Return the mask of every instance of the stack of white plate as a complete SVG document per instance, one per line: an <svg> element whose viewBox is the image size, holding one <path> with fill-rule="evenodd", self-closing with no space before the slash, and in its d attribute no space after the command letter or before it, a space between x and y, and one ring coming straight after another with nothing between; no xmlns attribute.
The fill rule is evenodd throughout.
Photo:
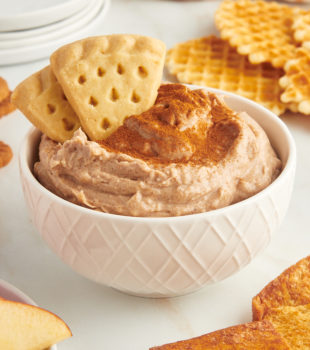
<svg viewBox="0 0 310 350"><path fill-rule="evenodd" d="M87 36L98 23L101 22L107 11L109 6L110 0L33 0L29 1L21 0L10 0L6 1L0 1L0 65L4 65L20 63L31 61L47 57L55 50L62 45Z"/></svg>

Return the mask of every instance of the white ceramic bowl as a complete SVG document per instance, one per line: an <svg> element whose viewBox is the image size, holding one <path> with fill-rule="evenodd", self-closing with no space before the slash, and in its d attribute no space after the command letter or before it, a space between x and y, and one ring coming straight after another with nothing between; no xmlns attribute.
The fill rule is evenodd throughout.
<svg viewBox="0 0 310 350"><path fill-rule="evenodd" d="M13 301L20 302L28 304L37 306L37 304L29 297L21 291L9 283L1 279L0 280L0 296L6 299ZM48 350L57 350L57 346L53 344L53 346L47 349Z"/></svg>
<svg viewBox="0 0 310 350"><path fill-rule="evenodd" d="M264 128L283 163L284 167L278 178L263 191L248 199L224 208L204 213L168 218L149 218L129 217L103 213L75 205L58 197L46 189L37 181L32 172L34 162L37 158L40 131L34 129L29 132L22 145L20 153L20 163L21 177L25 196L34 223L39 232L50 247L66 263L79 273L92 280L134 295L150 297L169 297L185 294L197 290L206 284L221 280L233 274L249 263L260 251L266 247L275 231L279 226L287 210L293 186L296 159L294 142L286 125L274 114L263 107L249 100L233 94L213 89L207 89L216 93L227 96L226 101L231 108L238 111L246 111Z"/></svg>

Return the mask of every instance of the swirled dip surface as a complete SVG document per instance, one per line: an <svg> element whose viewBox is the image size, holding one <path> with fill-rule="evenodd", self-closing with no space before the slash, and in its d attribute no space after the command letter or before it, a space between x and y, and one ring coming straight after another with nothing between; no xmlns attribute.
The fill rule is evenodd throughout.
<svg viewBox="0 0 310 350"><path fill-rule="evenodd" d="M155 105L149 110L137 116L129 116L122 126L107 139L99 142L90 141L81 129L77 130L72 139L62 144L55 142L43 134L39 149L40 161L35 164L34 171L41 183L47 188L64 199L83 206L110 213L133 216L176 216L202 212L223 207L250 197L268 186L278 175L281 169L281 163L271 146L263 129L250 117L245 113L236 113L229 109L220 98L203 90L191 90L180 84L167 84L160 87Z"/></svg>

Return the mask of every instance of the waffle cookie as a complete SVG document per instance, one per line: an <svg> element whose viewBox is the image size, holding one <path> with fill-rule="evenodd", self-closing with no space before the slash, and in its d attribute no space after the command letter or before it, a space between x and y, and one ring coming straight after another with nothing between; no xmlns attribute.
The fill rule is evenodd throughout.
<svg viewBox="0 0 310 350"><path fill-rule="evenodd" d="M281 101L285 103L290 103L295 105L298 112L305 114L310 114L310 50L306 48L302 47L297 49L296 56L295 58L288 61L284 66L285 74L279 81L280 84L284 91L281 95Z"/></svg>
<svg viewBox="0 0 310 350"><path fill-rule="evenodd" d="M209 36L203 38L191 40L177 45L168 51L166 61L166 65L170 73L175 75L180 82L211 87L233 92L253 100L259 103L277 114L283 113L287 107L280 99L281 89L278 83L279 78L283 75L283 70L272 67L270 64L266 63L255 65L251 64L246 56L240 55L236 50L230 46L228 42L214 36Z"/></svg>
<svg viewBox="0 0 310 350"><path fill-rule="evenodd" d="M310 49L310 13L308 12L294 18L293 24L292 26L294 33L294 37L297 42L303 44L301 45Z"/></svg>
<svg viewBox="0 0 310 350"><path fill-rule="evenodd" d="M80 119L83 128L91 140L101 140L105 138L118 128L127 116L142 113L153 105L157 96L157 91L161 82L166 48L164 43L159 40L138 35L124 35L117 34L105 36L88 38L64 46L53 53L50 59L52 68L70 103Z"/></svg>
<svg viewBox="0 0 310 350"><path fill-rule="evenodd" d="M283 67L286 61L294 57L294 53L296 46L294 39L294 33L292 27L294 18L304 12L300 9L291 7L274 2L245 0L226 0L221 3L216 13L215 18L216 27L220 30L221 38L228 40L232 47L236 47L238 52L243 55L248 55L250 62L254 64L265 62L269 62L275 67Z"/></svg>

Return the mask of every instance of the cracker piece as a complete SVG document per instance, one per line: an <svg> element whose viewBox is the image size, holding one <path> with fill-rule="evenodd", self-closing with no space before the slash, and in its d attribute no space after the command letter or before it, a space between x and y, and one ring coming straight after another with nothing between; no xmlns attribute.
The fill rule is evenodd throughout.
<svg viewBox="0 0 310 350"><path fill-rule="evenodd" d="M229 41L232 46L237 48L238 52L243 55L248 55L250 63L257 64L263 62L269 62L275 67L283 67L286 61L294 57L294 52L296 48L296 43L294 39L294 32L292 28L294 18L299 15L306 12L300 9L287 6L276 2L248 0L225 0L220 5L215 16L215 22L217 27L220 31L222 38Z"/></svg>
<svg viewBox="0 0 310 350"><path fill-rule="evenodd" d="M5 166L9 163L13 156L13 153L9 145L5 144L4 142L0 141L0 168Z"/></svg>
<svg viewBox="0 0 310 350"><path fill-rule="evenodd" d="M291 103L295 104L297 111L304 114L310 114L310 50L304 47L300 47L296 52L295 58L288 61L284 66L285 74L280 80L279 82L284 91L281 95L281 101L285 103Z"/></svg>
<svg viewBox="0 0 310 350"><path fill-rule="evenodd" d="M154 104L157 94L157 90L161 82L165 53L165 44L156 39L135 35L116 35L87 38L62 47L51 56L51 66L71 105L78 115L84 130L92 140L100 140L105 138L123 123L125 117L135 114L140 114L149 108Z"/></svg>
<svg viewBox="0 0 310 350"><path fill-rule="evenodd" d="M251 64L246 56L240 55L236 50L230 46L228 42L214 36L208 36L178 44L167 52L166 65L170 73L175 75L180 82L205 86L221 89L235 93L253 100L259 103L277 114L281 114L289 107L280 100L281 89L278 82L279 79L284 73L282 69L275 68L267 63L263 63L255 65Z"/></svg>
<svg viewBox="0 0 310 350"><path fill-rule="evenodd" d="M284 306L296 306L310 303L310 256L308 256L287 269L281 274L267 285L260 293L253 298L252 302L253 320L259 320L263 319L265 314L269 309Z"/></svg>
<svg viewBox="0 0 310 350"><path fill-rule="evenodd" d="M10 93L10 90L6 81L4 78L0 77L0 102L1 102L5 99L7 98Z"/></svg>
<svg viewBox="0 0 310 350"><path fill-rule="evenodd" d="M277 331L286 341L291 349L297 350L301 350L310 349L310 304L305 305L293 306L286 306L268 310L264 317L264 320L269 320L273 325Z"/></svg>
<svg viewBox="0 0 310 350"><path fill-rule="evenodd" d="M279 350L290 349L281 335L277 332L272 324L268 321L264 320L264 321L255 322L234 326L207 334L194 338L151 348L150 350L220 350L229 349L242 350L246 349L257 350L272 350L276 349Z"/></svg>
<svg viewBox="0 0 310 350"><path fill-rule="evenodd" d="M0 118L4 116L9 114L15 110L16 108L11 102L11 92L9 92L9 94L5 99L0 102Z"/></svg>
<svg viewBox="0 0 310 350"><path fill-rule="evenodd" d="M34 74L18 85L14 91L11 99L14 105L21 110L24 115L39 129L49 137L55 141L62 142L71 138L75 130L81 126L77 116L67 100L65 95L60 85L56 79L49 66Z"/></svg>

